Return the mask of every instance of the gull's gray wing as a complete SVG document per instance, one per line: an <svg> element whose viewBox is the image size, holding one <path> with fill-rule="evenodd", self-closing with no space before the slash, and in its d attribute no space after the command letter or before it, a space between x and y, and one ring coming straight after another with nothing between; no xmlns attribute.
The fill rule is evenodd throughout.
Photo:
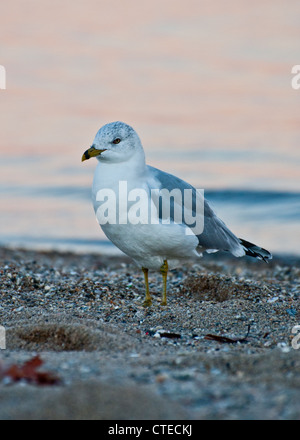
<svg viewBox="0 0 300 440"><path fill-rule="evenodd" d="M189 207L194 218L196 214L196 202L202 198L202 203L204 203L204 208L202 212L204 216L204 225L203 232L199 234L195 234L198 239L200 251L203 250L213 251L222 250L231 252L234 256L241 256L245 255L245 250L240 241L227 227L223 221L217 217L203 196L191 185L177 177L150 166L148 166L148 180L150 189L160 190L165 189L170 192L175 189L179 190L182 196L182 200L184 200L184 190L189 190L192 195L192 205ZM176 203L173 198L166 201L170 206L170 220L174 221L177 212L181 209L181 217L184 224L190 227L192 226L185 221L184 210L184 204ZM156 204L159 214L159 218L163 220L163 207L164 201L162 196L159 205Z"/></svg>

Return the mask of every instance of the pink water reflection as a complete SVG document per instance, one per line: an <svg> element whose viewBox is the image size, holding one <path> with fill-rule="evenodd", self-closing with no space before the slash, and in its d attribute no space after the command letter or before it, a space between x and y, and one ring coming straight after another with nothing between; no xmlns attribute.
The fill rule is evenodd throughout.
<svg viewBox="0 0 300 440"><path fill-rule="evenodd" d="M140 0L124 0L32 1L12 0L1 5L2 22L0 30L1 52L0 63L7 68L7 90L0 91L1 129L0 185L59 186L90 186L95 163L81 164L80 159L83 150L90 145L100 125L113 120L122 120L134 126L141 136L150 163L181 176L200 188L250 188L300 191L300 139L300 92L291 88L291 67L300 62L300 3L296 1L270 0L249 2L245 0L216 1ZM22 200L27 220L20 223L15 206L21 201L15 196L10 200L3 198L1 228L21 232L30 219L40 215L41 234L54 234L60 224L62 233L69 233L63 219L63 209L77 219L73 226L75 235L80 233L85 222L89 221L88 231L94 231L94 220L73 203L46 207L36 199ZM254 154L250 164L247 155L234 161L218 156L220 151L243 152L250 150ZM190 151L216 151L214 158L202 161L200 156L191 156Z"/></svg>

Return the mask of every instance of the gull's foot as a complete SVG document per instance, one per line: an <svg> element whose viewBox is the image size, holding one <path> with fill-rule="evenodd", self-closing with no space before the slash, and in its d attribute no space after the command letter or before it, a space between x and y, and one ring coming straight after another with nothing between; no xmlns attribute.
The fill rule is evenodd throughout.
<svg viewBox="0 0 300 440"><path fill-rule="evenodd" d="M150 307L152 304L152 300L150 299L145 299L143 303L142 302L143 307Z"/></svg>
<svg viewBox="0 0 300 440"><path fill-rule="evenodd" d="M161 305L164 306L168 305L167 304L167 280L168 268L168 264L167 260L164 260L164 262L160 269L163 279L163 289Z"/></svg>

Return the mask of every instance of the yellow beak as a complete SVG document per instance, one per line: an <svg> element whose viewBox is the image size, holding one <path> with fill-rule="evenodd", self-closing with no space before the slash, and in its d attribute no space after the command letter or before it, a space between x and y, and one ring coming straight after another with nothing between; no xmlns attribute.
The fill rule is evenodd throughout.
<svg viewBox="0 0 300 440"><path fill-rule="evenodd" d="M107 150L103 149L97 149L93 146L92 146L87 150L85 151L83 155L81 160L84 161L90 159L91 157L95 157L101 154L103 152Z"/></svg>

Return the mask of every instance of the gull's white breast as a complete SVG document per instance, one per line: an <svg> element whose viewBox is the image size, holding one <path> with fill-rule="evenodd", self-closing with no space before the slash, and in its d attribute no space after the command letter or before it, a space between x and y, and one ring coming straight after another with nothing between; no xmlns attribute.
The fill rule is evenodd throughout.
<svg viewBox="0 0 300 440"><path fill-rule="evenodd" d="M177 265L178 260L190 258L198 254L196 250L198 243L197 237L193 234L186 234L188 227L183 224L161 224L159 220L157 210L150 197L150 190L145 179L144 174L139 177L134 177L118 173L119 169L112 165L104 166L100 163L96 171L93 186L93 199L94 207L97 219L102 229L108 238L121 250L126 254L135 260L140 267L146 267L149 269L159 269L166 258L170 267ZM139 199L139 206L141 212L147 213L147 218L141 218L145 223L132 224L129 214L134 202L123 199L126 197L124 190L124 184L128 193L134 190L142 190L149 196L145 199ZM107 219L100 207L99 194L107 189L114 194L116 205L115 222L104 223ZM125 169L121 167L121 172Z"/></svg>

